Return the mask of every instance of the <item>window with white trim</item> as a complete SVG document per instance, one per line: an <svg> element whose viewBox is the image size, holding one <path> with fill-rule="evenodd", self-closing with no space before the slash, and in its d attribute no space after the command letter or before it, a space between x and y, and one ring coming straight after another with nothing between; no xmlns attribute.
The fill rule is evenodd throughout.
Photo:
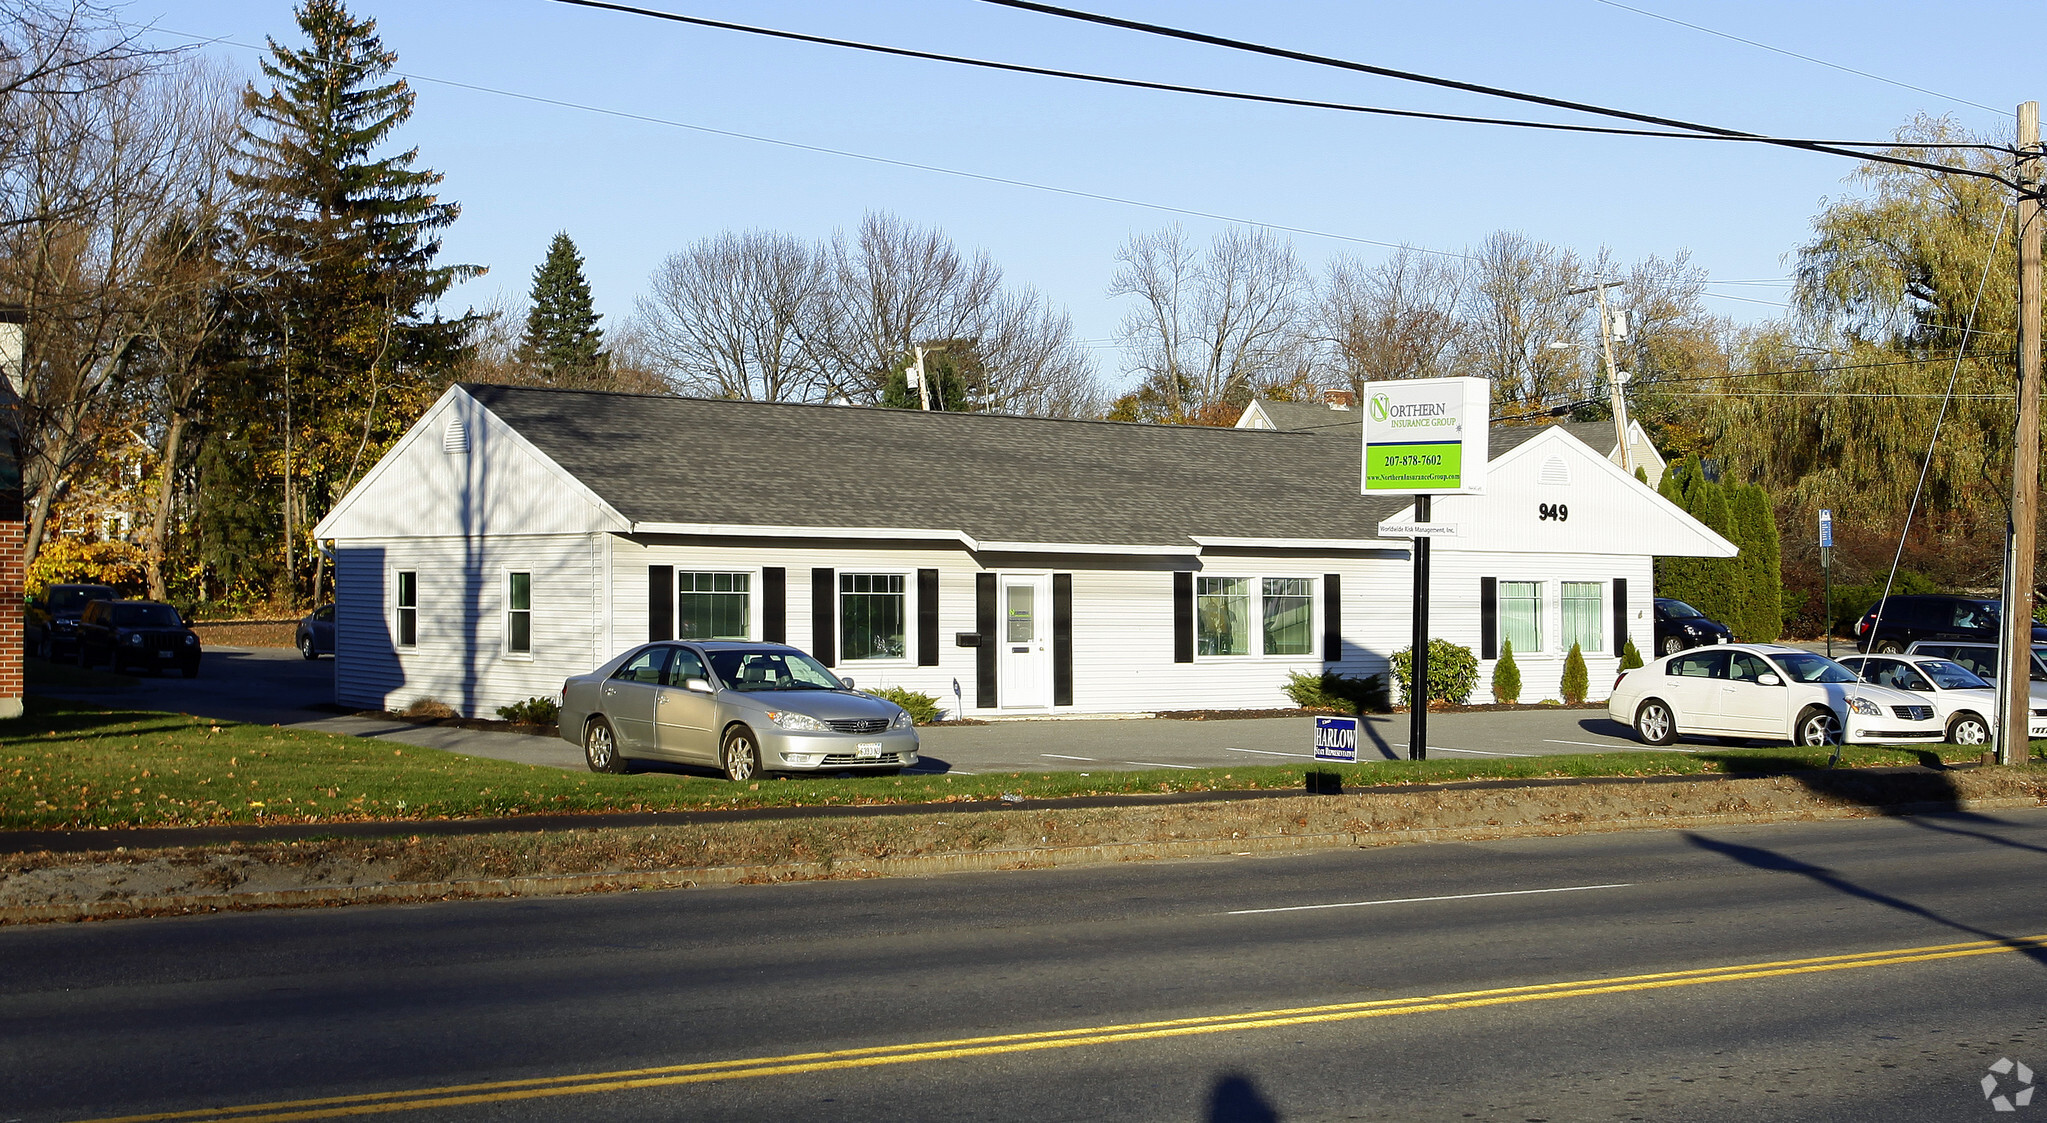
<svg viewBox="0 0 2047 1123"><path fill-rule="evenodd" d="M676 638L687 640L720 639L750 639L751 572L681 572L677 574Z"/></svg>
<svg viewBox="0 0 2047 1123"><path fill-rule="evenodd" d="M1199 576L1196 585L1196 649L1199 656L1306 656L1314 653L1314 579Z"/></svg>
<svg viewBox="0 0 2047 1123"><path fill-rule="evenodd" d="M1531 654L1542 651L1542 583L1501 581L1498 586L1498 602L1499 624L1502 638L1512 643L1516 655Z"/></svg>
<svg viewBox="0 0 2047 1123"><path fill-rule="evenodd" d="M509 570L506 574L504 635L507 654L530 655L532 651L532 589L531 572Z"/></svg>
<svg viewBox="0 0 2047 1123"><path fill-rule="evenodd" d="M1579 645L1582 655L1604 652L1603 603L1604 582L1566 582L1562 582L1562 634L1559 648L1567 652L1573 643Z"/></svg>
<svg viewBox="0 0 2047 1123"><path fill-rule="evenodd" d="M394 575L395 583L395 612L394 629L396 646L404 648L416 647L418 634L418 587L416 571L396 571Z"/></svg>
<svg viewBox="0 0 2047 1123"><path fill-rule="evenodd" d="M840 578L840 654L845 661L899 659L906 657L907 592L905 575L898 573L841 573Z"/></svg>

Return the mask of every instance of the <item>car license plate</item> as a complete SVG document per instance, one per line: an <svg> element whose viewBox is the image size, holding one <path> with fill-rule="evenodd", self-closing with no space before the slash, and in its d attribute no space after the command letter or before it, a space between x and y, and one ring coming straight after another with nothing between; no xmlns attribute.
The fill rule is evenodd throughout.
<svg viewBox="0 0 2047 1123"><path fill-rule="evenodd" d="M866 758L875 758L881 756L882 745L878 742L856 744L856 752L859 757Z"/></svg>
<svg viewBox="0 0 2047 1123"><path fill-rule="evenodd" d="M167 659L171 657L173 653L167 650L160 650L156 653L160 659L161 658Z"/></svg>

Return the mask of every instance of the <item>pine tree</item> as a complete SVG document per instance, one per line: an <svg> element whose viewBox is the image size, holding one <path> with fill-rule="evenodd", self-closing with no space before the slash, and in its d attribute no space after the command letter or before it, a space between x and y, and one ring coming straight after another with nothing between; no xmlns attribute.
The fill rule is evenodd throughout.
<svg viewBox="0 0 2047 1123"><path fill-rule="evenodd" d="M539 374L546 383L561 386L586 386L602 381L609 371L609 356L603 349L603 335L597 325L600 315L594 312L591 290L583 272L583 258L565 231L556 234L542 264L535 270L531 292L531 308L516 358Z"/></svg>
<svg viewBox="0 0 2047 1123"><path fill-rule="evenodd" d="M1641 653L1630 636L1625 642L1619 665L1620 670L1625 671L1645 666Z"/></svg>
<svg viewBox="0 0 2047 1123"><path fill-rule="evenodd" d="M268 518L284 528L286 596L317 595L293 566L312 551L303 534L378 457L435 395L461 349L467 321L444 321L430 310L456 281L482 273L476 266L436 266L440 231L456 220L460 207L435 195L441 174L414 167L417 149L374 158L412 113L415 95L403 80L380 82L397 61L376 36L374 20L353 18L340 0L305 0L294 13L309 46L289 49L272 40L261 70L273 85L267 94L250 85L242 96L253 123L243 131L237 184L258 196L251 230L256 271L269 280L250 295L263 314L252 332L251 351L270 357L253 375L263 380L261 416L241 419L264 472L281 476L280 505Z"/></svg>
<svg viewBox="0 0 2047 1123"><path fill-rule="evenodd" d="M1518 702L1522 687L1521 675L1513 656L1511 640L1503 640L1501 654L1495 665L1491 687L1496 703L1509 704Z"/></svg>
<svg viewBox="0 0 2047 1123"><path fill-rule="evenodd" d="M1740 567L1740 558L1702 558L1672 557L1656 559L1656 595L1685 600L1711 618L1735 627L1743 618L1747 599L1746 578ZM1723 489L1706 475L1701 461L1695 454L1675 466L1665 475L1660 492L1711 529L1739 545L1738 534L1734 531Z"/></svg>
<svg viewBox="0 0 2047 1123"><path fill-rule="evenodd" d="M1565 703L1573 705L1581 704L1589 692L1589 672L1579 643L1574 642L1569 650L1562 672L1559 690Z"/></svg>

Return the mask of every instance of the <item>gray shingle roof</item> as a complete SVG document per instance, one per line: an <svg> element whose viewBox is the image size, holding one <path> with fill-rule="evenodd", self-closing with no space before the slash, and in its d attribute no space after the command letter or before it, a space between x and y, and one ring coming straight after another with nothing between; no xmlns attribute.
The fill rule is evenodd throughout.
<svg viewBox="0 0 2047 1123"><path fill-rule="evenodd" d="M465 384L464 390L634 522L899 528L960 531L980 541L1186 547L1191 537L1366 539L1407 501L1359 495L1360 448L1305 433L1153 425L684 398Z"/></svg>
<svg viewBox="0 0 2047 1123"><path fill-rule="evenodd" d="M1361 442L1362 415L1356 410L1335 410L1318 403L1261 401L1258 406L1279 430L1345 437ZM1617 443L1615 427L1611 421L1554 423L1601 455L1611 455ZM1497 423L1490 428L1490 454L1496 457L1551 425Z"/></svg>

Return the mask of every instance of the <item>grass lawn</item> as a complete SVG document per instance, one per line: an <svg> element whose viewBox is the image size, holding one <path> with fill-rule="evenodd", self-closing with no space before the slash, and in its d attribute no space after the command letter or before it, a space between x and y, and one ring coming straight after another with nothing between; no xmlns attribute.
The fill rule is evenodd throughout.
<svg viewBox="0 0 2047 1123"><path fill-rule="evenodd" d="M736 807L889 803L992 799L1007 793L1033 798L1098 794L1301 788L1307 771L1337 772L1346 786L1483 778L1650 775L1787 771L1824 766L1828 753L1788 747L1405 762L1129 772L924 775L851 779L768 779L740 786L717 778L658 774L607 776L477 758L389 742L32 697L25 716L0 728L0 830L484 817L527 813L685 810ZM1850 746L1843 764L1871 765L1974 761L1981 749L1937 746L1902 750Z"/></svg>

